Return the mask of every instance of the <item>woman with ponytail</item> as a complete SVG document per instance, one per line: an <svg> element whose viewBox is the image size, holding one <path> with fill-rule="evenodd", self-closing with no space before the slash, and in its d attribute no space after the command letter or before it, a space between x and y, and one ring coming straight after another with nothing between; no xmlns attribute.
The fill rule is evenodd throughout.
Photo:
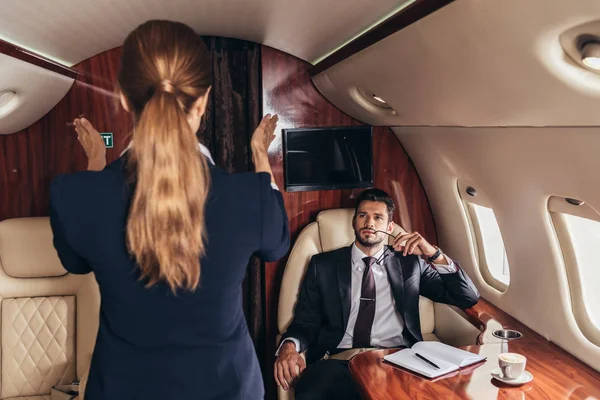
<svg viewBox="0 0 600 400"><path fill-rule="evenodd" d="M75 128L89 160L88 171L57 177L52 183L50 214L55 246L65 269L74 274L94 273L100 289L101 301L99 328L85 392L85 400L121 400L263 399L264 391L260 369L242 309L242 283L250 256L256 254L267 262L283 257L289 247L288 222L282 197L274 183L267 152L274 135L277 117L266 116L253 134L251 145L256 173L229 174L214 166L209 151L197 141L196 134L205 111L212 83L212 62L201 38L187 25L165 21L149 21L136 28L124 41L118 84L122 106L135 117L135 128L130 146L118 160L105 167L105 149L99 134L86 119L75 119Z"/></svg>

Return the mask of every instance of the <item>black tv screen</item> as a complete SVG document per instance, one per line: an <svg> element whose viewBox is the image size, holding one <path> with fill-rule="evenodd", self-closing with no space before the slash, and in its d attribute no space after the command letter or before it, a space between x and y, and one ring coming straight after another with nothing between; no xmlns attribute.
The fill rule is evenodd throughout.
<svg viewBox="0 0 600 400"><path fill-rule="evenodd" d="M373 186L372 149L372 128L368 126L356 127L310 128L283 129L285 189L288 192L353 188L367 188Z"/></svg>

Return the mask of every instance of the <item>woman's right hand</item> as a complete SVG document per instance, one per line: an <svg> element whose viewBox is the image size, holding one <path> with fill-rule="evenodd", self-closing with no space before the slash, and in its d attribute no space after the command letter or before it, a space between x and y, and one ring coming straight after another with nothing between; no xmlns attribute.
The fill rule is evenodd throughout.
<svg viewBox="0 0 600 400"><path fill-rule="evenodd" d="M86 118L76 118L73 122L77 135L78 139L82 146L88 158L88 170L93 171L102 171L106 165L106 147L100 134Z"/></svg>

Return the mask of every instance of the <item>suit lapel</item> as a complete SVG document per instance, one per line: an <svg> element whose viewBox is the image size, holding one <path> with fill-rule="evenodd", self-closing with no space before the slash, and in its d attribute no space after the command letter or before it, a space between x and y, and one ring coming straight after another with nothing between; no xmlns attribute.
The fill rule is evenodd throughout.
<svg viewBox="0 0 600 400"><path fill-rule="evenodd" d="M397 310L404 319L404 284L402 268L402 263L399 257L392 256L387 258L384 263L385 267L391 287L395 302Z"/></svg>
<svg viewBox="0 0 600 400"><path fill-rule="evenodd" d="M348 322L351 306L351 277L352 267L351 250L351 246L342 252L336 260L336 265L338 285L344 330L345 330Z"/></svg>

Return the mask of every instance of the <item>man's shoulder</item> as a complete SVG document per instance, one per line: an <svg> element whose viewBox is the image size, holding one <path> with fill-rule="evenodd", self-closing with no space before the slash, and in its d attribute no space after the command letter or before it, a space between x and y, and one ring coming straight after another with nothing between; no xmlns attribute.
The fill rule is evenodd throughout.
<svg viewBox="0 0 600 400"><path fill-rule="evenodd" d="M318 263L333 262L338 259L351 254L351 246L348 246L337 249L324 252L318 253L312 256L313 260Z"/></svg>

